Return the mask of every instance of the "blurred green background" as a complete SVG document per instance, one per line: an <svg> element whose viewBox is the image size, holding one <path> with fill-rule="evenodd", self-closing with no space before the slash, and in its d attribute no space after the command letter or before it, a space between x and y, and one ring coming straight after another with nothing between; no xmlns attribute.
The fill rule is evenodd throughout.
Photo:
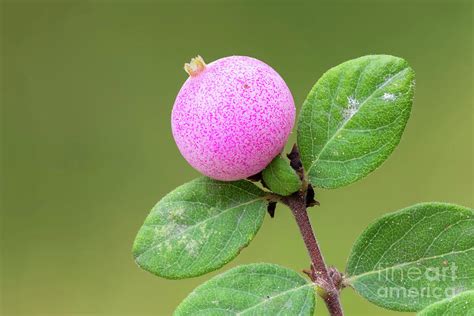
<svg viewBox="0 0 474 316"><path fill-rule="evenodd" d="M200 54L208 61L233 54L254 56L270 64L286 79L299 108L308 91L325 70L346 60L370 53L388 53L406 58L417 73L416 97L411 118L399 147L382 167L363 180L342 189L316 191L322 206L311 210L311 216L327 260L342 270L354 239L369 223L382 214L422 201L446 201L473 207L473 7L470 1L427 2L423 1L335 2L268 1L114 2L104 0L75 2L6 1L1 2L1 95L2 111L1 132L2 184L1 233L1 315L169 315L177 304L197 285L208 279L211 275L177 282L161 279L139 269L131 257L132 242L149 209L163 196L177 186L198 176L179 154L171 135L170 114L175 96L187 76L181 66L193 56ZM280 206L275 219L268 218L253 243L219 273L237 264L255 262L273 262L298 270L308 267L307 255L290 212ZM398 315L373 306L348 289L342 295L346 315ZM316 314L326 315L324 304L319 303Z"/></svg>

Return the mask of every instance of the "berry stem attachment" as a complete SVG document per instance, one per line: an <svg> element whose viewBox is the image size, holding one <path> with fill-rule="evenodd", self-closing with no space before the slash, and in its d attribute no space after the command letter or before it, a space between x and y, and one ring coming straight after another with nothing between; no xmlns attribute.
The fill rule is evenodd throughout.
<svg viewBox="0 0 474 316"><path fill-rule="evenodd" d="M191 59L190 63L185 63L184 68L185 71L192 77L194 77L198 75L203 71L205 70L206 66L206 64L202 57L198 55L197 57Z"/></svg>
<svg viewBox="0 0 474 316"><path fill-rule="evenodd" d="M340 301L339 294L339 290L332 277L330 271L326 265L318 243L313 231L307 212L307 196L308 186L304 186L301 190L289 196L283 198L282 202L290 208L295 218L304 242L311 260L311 271L307 271L312 281L320 287L318 293L324 300L331 316L343 316L343 312ZM299 157L296 146L292 150L294 158Z"/></svg>

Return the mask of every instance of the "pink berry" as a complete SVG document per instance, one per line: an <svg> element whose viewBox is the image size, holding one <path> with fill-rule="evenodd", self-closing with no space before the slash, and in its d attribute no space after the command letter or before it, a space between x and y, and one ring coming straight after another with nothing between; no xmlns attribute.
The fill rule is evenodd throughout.
<svg viewBox="0 0 474 316"><path fill-rule="evenodd" d="M293 98L289 89L278 73L265 63L254 58L242 56L232 56L219 59L207 65L199 56L184 67L190 75L177 95L172 112L172 129L174 138L181 153L192 166L206 176L219 180L227 181L243 179L260 172L282 151L294 124L295 110Z"/></svg>

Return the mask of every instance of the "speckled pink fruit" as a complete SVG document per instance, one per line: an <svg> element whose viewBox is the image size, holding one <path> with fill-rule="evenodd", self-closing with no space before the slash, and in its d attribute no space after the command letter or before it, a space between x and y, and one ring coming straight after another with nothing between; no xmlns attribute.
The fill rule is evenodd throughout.
<svg viewBox="0 0 474 316"><path fill-rule="evenodd" d="M209 64L186 65L191 75L178 93L172 112L172 129L174 138L180 151L186 160L196 169L205 175L218 180L228 181L246 178L261 171L282 151L294 124L295 108L292 95L286 84L276 71L266 64L256 59L243 56L232 56L219 59Z"/></svg>

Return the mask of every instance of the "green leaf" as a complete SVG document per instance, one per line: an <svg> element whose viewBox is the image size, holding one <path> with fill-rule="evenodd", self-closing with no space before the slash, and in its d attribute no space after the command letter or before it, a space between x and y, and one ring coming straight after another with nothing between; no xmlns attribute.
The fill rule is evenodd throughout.
<svg viewBox="0 0 474 316"><path fill-rule="evenodd" d="M314 286L292 270L273 264L259 263L261 264L251 264L237 267L215 277L198 287L180 304L175 312L174 316L190 315L313 315L315 303Z"/></svg>
<svg viewBox="0 0 474 316"><path fill-rule="evenodd" d="M433 304L424 309L416 315L421 316L457 316L461 315L472 316L474 315L474 291L467 291L452 297Z"/></svg>
<svg viewBox="0 0 474 316"><path fill-rule="evenodd" d="M345 62L327 71L318 81L312 89L304 103L299 117L297 139L303 164L312 184L325 188L337 188L354 182L364 177L383 163L399 143L410 113L414 91L414 72L402 58L385 55L370 55Z"/></svg>
<svg viewBox="0 0 474 316"><path fill-rule="evenodd" d="M222 182L203 177L190 182L179 187L164 197L151 211L138 233L133 246L133 254L138 265L144 269L159 276L172 279L177 279L197 276L218 269L231 260L251 241L259 229L265 216L267 203L264 192L248 181Z"/></svg>
<svg viewBox="0 0 474 316"><path fill-rule="evenodd" d="M262 175L266 185L270 188L269 189L278 194L285 196L289 195L299 190L301 186L301 181L299 177L296 173L291 167L288 161L283 158L279 155L263 170Z"/></svg>
<svg viewBox="0 0 474 316"><path fill-rule="evenodd" d="M422 203L384 216L368 227L354 245L348 262L345 282L351 286L361 295L375 304L390 309L404 311L417 311L437 301L454 295L462 291L474 289L474 213L473 209L446 203Z"/></svg>

